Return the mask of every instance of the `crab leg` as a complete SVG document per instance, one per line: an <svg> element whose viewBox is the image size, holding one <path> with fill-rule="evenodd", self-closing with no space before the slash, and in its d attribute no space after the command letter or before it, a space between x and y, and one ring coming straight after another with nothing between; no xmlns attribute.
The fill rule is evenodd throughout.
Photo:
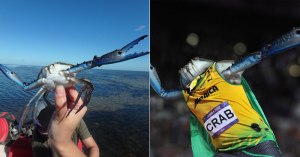
<svg viewBox="0 0 300 157"><path fill-rule="evenodd" d="M83 100L83 103L79 108L76 113L76 114L85 106L89 103L91 96L92 92L94 88L91 82L85 79L77 79L76 78L72 79L74 82L82 84L83 86L79 92L77 97L75 101L67 115L68 116L70 114L77 104L83 93L84 92L86 92Z"/></svg>
<svg viewBox="0 0 300 157"><path fill-rule="evenodd" d="M138 38L126 45L120 49L115 50L109 53L105 54L100 57L94 56L93 60L81 63L82 64L78 64L64 71L65 74L76 73L88 69L101 66L107 64L111 64L124 61L142 56L149 54L149 52L143 52L127 53L127 51L131 49L133 46L137 44L142 40L148 36L146 35L145 35Z"/></svg>
<svg viewBox="0 0 300 157"><path fill-rule="evenodd" d="M34 122L34 124L36 124L40 126L42 126L38 120L37 119L38 103L42 96L43 96L43 98L46 103L48 107L53 105L51 103L50 101L49 101L47 97L50 91L49 90L45 90L44 94L40 94L40 95L37 99L33 110L32 117L32 118Z"/></svg>
<svg viewBox="0 0 300 157"><path fill-rule="evenodd" d="M11 70L2 64L0 64L0 71L2 71L2 72L6 77L14 82L25 90L31 90L42 86L46 81L47 83L47 80L43 78L38 80L33 81L29 83L23 82L19 78L16 73Z"/></svg>
<svg viewBox="0 0 300 157"><path fill-rule="evenodd" d="M47 90L43 96L44 101L46 102L47 106L52 106L52 104L50 100L48 99L48 95L50 91Z"/></svg>
<svg viewBox="0 0 300 157"><path fill-rule="evenodd" d="M93 89L94 89L92 84L89 82L85 82L88 84L86 84L88 88L87 88L83 101L83 103L79 108L75 114L76 114L80 111L81 111L82 108L87 105L90 101L91 95L93 91Z"/></svg>
<svg viewBox="0 0 300 157"><path fill-rule="evenodd" d="M44 93L46 89L43 87L30 99L30 100L26 105L24 108L19 122L18 129L20 131L26 118L26 116L29 110L29 107L33 100L37 97L39 97L44 94Z"/></svg>
<svg viewBox="0 0 300 157"><path fill-rule="evenodd" d="M2 64L0 64L0 69L5 76L9 79L16 83L18 85L22 87L23 88L25 88L26 85L20 80L16 73L11 70Z"/></svg>
<svg viewBox="0 0 300 157"><path fill-rule="evenodd" d="M179 90L166 90L161 86L161 82L159 77L157 73L155 68L151 65L150 66L150 82L151 86L158 95L163 98L168 99L173 98L177 98L181 96L182 95L182 91L178 89Z"/></svg>
<svg viewBox="0 0 300 157"><path fill-rule="evenodd" d="M243 71L259 63L265 58L276 54L281 53L287 50L295 47L300 45L300 28L294 28L294 29L287 33L282 36L272 43L265 46L259 51L251 54L241 59L236 62L227 70L223 72L225 75L229 75Z"/></svg>
<svg viewBox="0 0 300 157"><path fill-rule="evenodd" d="M49 93L45 91L43 93L39 94L38 98L36 99L35 104L32 115L32 117L34 124L36 124L40 126L42 126L38 120L37 118L38 114L37 116L38 106L37 108L38 104L38 103L42 96L46 94L44 93Z"/></svg>

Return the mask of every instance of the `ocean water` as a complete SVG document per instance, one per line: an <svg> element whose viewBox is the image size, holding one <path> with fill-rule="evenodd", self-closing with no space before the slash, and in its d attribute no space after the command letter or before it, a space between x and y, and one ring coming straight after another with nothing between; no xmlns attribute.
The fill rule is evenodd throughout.
<svg viewBox="0 0 300 157"><path fill-rule="evenodd" d="M95 89L94 89L90 103L88 105L88 111L84 118L85 121L90 131L100 148L102 157L146 157L149 153L149 87L148 72L122 71L112 70L92 69L83 72L77 75L77 78L88 78L93 84ZM19 117L24 106L37 91L35 90L27 92L9 80L0 72L0 112L5 111L12 112L15 116ZM41 67L33 66L20 66L8 65L9 68L16 72L21 79L28 82L36 79Z"/></svg>

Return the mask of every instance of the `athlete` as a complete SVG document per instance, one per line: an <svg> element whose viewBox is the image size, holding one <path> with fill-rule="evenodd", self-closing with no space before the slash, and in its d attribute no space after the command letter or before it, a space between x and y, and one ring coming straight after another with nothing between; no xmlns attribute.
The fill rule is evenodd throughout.
<svg viewBox="0 0 300 157"><path fill-rule="evenodd" d="M263 58L279 53L299 45L300 43L300 29L294 29L271 44L267 45L257 52L251 54L244 58L237 61L223 61L215 62L211 60L198 58L193 59L179 71L180 75L180 81L182 89L176 90L166 90L162 88L158 75L154 67L150 65L150 82L153 89L163 98L173 98L183 95L188 107L192 114L190 119L191 139L193 154L195 157L206 156L222 157L239 156L282 156L273 132L262 110L250 88L245 80L242 76L243 72L247 69L262 61Z"/></svg>

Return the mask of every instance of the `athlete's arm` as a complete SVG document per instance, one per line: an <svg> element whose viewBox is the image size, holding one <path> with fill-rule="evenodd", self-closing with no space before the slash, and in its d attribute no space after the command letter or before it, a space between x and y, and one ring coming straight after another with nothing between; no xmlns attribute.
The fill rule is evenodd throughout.
<svg viewBox="0 0 300 157"><path fill-rule="evenodd" d="M181 97L182 95L182 90L179 89L175 90L166 90L161 86L161 82L159 77L157 73L155 68L151 65L150 66L150 82L151 86L157 94L161 97L165 99L169 99Z"/></svg>

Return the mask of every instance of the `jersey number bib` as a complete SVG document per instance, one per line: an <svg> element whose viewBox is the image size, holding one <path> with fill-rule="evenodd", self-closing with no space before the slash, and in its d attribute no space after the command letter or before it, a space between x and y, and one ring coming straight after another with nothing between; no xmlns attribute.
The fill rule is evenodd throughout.
<svg viewBox="0 0 300 157"><path fill-rule="evenodd" d="M235 124L239 121L228 102L224 102L214 108L207 114L203 117L204 126L208 133L214 138L218 136L225 131Z"/></svg>

